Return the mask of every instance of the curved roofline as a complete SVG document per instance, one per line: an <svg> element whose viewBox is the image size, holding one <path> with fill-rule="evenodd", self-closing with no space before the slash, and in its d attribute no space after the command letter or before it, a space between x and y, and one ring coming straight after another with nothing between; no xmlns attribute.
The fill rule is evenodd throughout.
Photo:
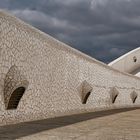
<svg viewBox="0 0 140 140"><path fill-rule="evenodd" d="M117 62L118 62L124 58L125 57L133 53L138 51L139 49L140 51L140 47L139 47L135 49L131 51L130 51L127 53L121 56L108 64L108 66L110 66Z"/></svg>

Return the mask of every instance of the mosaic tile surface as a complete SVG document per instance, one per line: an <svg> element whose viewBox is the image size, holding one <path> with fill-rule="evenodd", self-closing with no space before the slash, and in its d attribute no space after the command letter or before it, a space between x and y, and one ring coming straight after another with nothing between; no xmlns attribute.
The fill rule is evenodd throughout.
<svg viewBox="0 0 140 140"><path fill-rule="evenodd" d="M140 106L140 79L136 77L120 72L74 49L44 33L24 23L18 19L3 12L0 12L0 81L0 125L8 124L47 118L66 115L74 114L84 112L103 110L115 108L133 107ZM17 85L23 81L27 81L25 83L28 87L25 92L16 110L6 110L5 107L7 103L10 94L12 90L13 86ZM81 87L83 81L87 81L93 89L90 95L86 104L82 104L81 98L82 85ZM115 87L119 94L114 104L112 104L110 96L110 90ZM11 77L17 82L8 85L11 87L5 88L5 84L8 83L6 79L8 74L13 76ZM136 92L138 96L135 103L132 102L130 95L132 92ZM16 66L13 71L13 75L10 69L14 66Z"/></svg>

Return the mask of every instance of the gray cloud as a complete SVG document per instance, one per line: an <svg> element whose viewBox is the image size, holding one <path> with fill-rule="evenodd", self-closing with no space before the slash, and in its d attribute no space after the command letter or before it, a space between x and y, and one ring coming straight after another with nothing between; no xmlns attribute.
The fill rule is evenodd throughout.
<svg viewBox="0 0 140 140"><path fill-rule="evenodd" d="M85 0L40 0L42 1L34 0L26 0L22 1L16 0L3 0L5 1L0 0L0 8L8 10L18 17L45 32L68 44L77 49L83 52L104 62L108 62L133 49L139 46L140 42L139 38L140 34L140 1L138 0Z"/></svg>

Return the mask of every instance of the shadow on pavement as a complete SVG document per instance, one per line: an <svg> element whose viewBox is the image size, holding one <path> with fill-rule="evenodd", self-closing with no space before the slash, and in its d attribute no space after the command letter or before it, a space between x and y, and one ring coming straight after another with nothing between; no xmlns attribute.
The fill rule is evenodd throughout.
<svg viewBox="0 0 140 140"><path fill-rule="evenodd" d="M30 122L26 122L17 124L2 126L0 128L0 140L14 140L21 137L27 136L33 134L38 133L42 131L48 130L56 128L61 127L72 124L83 121L96 118L99 117L103 117L109 115L115 114L117 113L124 112L137 109L138 108L130 108L128 109L122 109L110 110L106 111L94 112L82 114L73 115L69 116L60 117L48 119L35 121Z"/></svg>

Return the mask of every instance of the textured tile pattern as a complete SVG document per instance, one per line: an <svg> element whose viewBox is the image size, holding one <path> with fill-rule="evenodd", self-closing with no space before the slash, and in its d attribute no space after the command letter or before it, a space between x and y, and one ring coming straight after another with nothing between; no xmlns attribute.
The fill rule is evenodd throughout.
<svg viewBox="0 0 140 140"><path fill-rule="evenodd" d="M76 50L71 48L46 34L22 22L14 17L8 15L0 11L0 125L20 122L53 117L91 111L104 110L114 108L129 107L140 106L140 79L136 77L123 73L113 69L106 65ZM28 81L29 85L18 106L17 110L5 110L5 104L7 104L9 92L5 95L5 90L11 89L13 87L5 88L5 81L7 74L12 66L16 66L21 75L24 75L25 79ZM82 104L81 99L81 83L86 80L93 89L90 95L86 104ZM116 88L119 93L116 102L112 104L110 96L110 91L113 87ZM137 101L133 105L130 95L134 90L138 95ZM16 77L17 72L11 76Z"/></svg>

